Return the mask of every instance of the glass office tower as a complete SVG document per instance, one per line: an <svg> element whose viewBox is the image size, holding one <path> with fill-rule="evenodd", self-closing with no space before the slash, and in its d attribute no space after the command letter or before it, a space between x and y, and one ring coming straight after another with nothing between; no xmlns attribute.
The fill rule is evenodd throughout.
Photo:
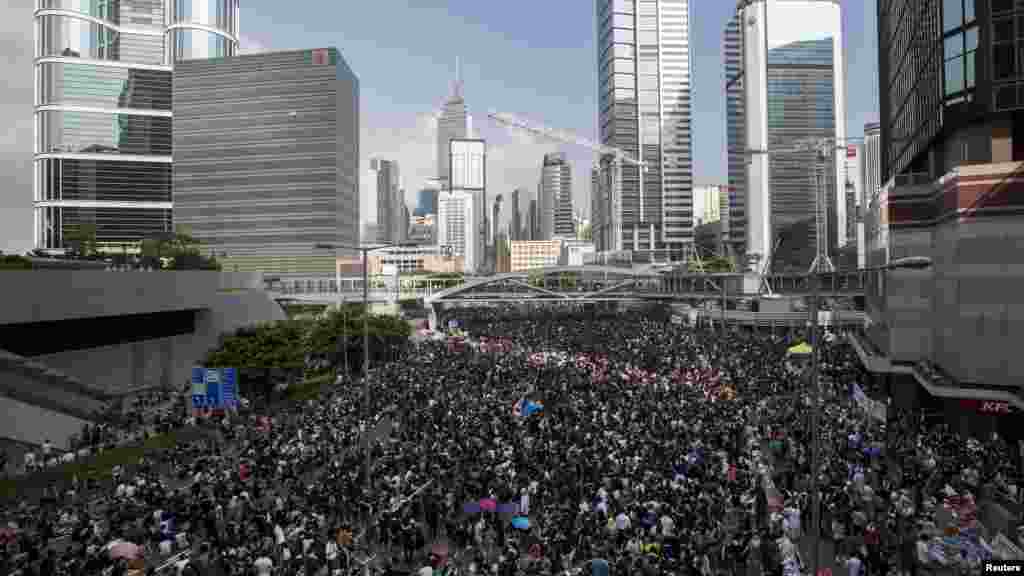
<svg viewBox="0 0 1024 576"><path fill-rule="evenodd" d="M61 250L66 235L83 225L94 226L100 248L119 248L137 245L142 239L172 230L171 72L174 62L186 59L234 55L238 47L239 0L38 0L34 16L35 42L34 236L37 249Z"/></svg>
<svg viewBox="0 0 1024 576"><path fill-rule="evenodd" d="M646 171L624 162L616 191L611 189L610 158L602 159L597 192L601 205L594 215L593 228L598 249L606 251L626 250L643 253L658 250L680 251L693 238L692 187L691 71L689 53L689 0L596 0L598 51L598 90L600 143L618 148L647 163Z"/></svg>

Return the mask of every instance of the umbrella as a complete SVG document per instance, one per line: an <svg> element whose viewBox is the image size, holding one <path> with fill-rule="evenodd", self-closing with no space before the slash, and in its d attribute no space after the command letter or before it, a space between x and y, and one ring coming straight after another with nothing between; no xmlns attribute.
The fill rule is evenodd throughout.
<svg viewBox="0 0 1024 576"><path fill-rule="evenodd" d="M496 511L497 507L497 503L494 499L484 498L486 499L481 499L479 503L481 510L485 511L492 512Z"/></svg>
<svg viewBox="0 0 1024 576"><path fill-rule="evenodd" d="M511 519L512 526L516 528L521 530L525 530L529 528L529 519L526 517L518 516Z"/></svg>
<svg viewBox="0 0 1024 576"><path fill-rule="evenodd" d="M142 548L134 543L123 541L117 541L108 546L108 553L111 559L123 558L129 560L134 560L140 558L142 555Z"/></svg>
<svg viewBox="0 0 1024 576"><path fill-rule="evenodd" d="M789 348L787 351L787 355L808 355L813 352L813 348L805 342L799 344Z"/></svg>

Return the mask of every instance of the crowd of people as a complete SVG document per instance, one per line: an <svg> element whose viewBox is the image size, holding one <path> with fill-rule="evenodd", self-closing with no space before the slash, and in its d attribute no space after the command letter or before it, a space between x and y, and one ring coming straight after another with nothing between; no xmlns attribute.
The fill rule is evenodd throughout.
<svg viewBox="0 0 1024 576"><path fill-rule="evenodd" d="M740 331L721 332L690 327L645 313L474 308L449 312L466 338L418 338L397 361L376 366L366 381L345 377L318 398L266 416L227 414L210 422L217 437L182 445L120 478L102 499L90 499L71 489L40 509L10 510L0 572L46 575L175 571L181 574L346 574L368 561L375 571L394 573L566 574L582 568L592 574L778 574L809 570L801 529L810 525L808 496L811 471L809 404L799 365L786 351L801 338ZM917 464L892 474L892 454L884 450L885 423L870 421L850 399L855 385L873 393L842 338L822 346L826 405L822 418L823 524L835 541L835 555L853 574L885 574L899 544L882 540L903 486L915 484ZM920 466L956 473L964 455L947 452L946 435L923 433ZM977 467L981 483L998 476L1013 483L997 454ZM72 527L56 546L58 525ZM917 491L916 510L929 492Z"/></svg>

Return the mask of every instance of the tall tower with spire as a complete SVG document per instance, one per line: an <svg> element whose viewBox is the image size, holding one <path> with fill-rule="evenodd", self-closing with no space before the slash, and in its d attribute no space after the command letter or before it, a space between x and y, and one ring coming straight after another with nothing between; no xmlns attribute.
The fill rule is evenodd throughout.
<svg viewBox="0 0 1024 576"><path fill-rule="evenodd" d="M443 188L448 189L449 167L449 140L469 137L468 115L466 106L463 96L463 86L461 78L461 63L457 57L456 62L456 75L452 87L451 94L444 103L438 120L437 135L437 174L440 179Z"/></svg>

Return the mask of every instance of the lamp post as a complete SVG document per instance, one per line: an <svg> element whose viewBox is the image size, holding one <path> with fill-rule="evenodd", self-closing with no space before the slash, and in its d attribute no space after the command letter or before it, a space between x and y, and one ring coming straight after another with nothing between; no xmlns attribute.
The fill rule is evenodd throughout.
<svg viewBox="0 0 1024 576"><path fill-rule="evenodd" d="M809 272L812 281L811 332L811 390L813 406L811 413L811 433L812 437L811 470L812 494L811 522L812 550L812 576L818 576L820 564L819 554L821 533L820 526L820 487L819 478L820 437L819 432L821 405L821 390L819 378L819 346L820 272L817 266L821 264L817 259L814 266ZM866 269L866 271L890 270L928 269L933 265L930 257L911 256L894 260L885 265Z"/></svg>
<svg viewBox="0 0 1024 576"><path fill-rule="evenodd" d="M366 416L366 432L369 434L370 403L368 371L369 361L369 339L368 318L369 314L368 289L368 256L369 252L402 245L400 244L386 244L370 246L355 246L325 243L316 243L313 248L320 250L350 250L362 252L363 261L363 349L363 361L362 372L363 378L364 412ZM364 467L364 483L368 493L370 486L371 452L370 443L367 443Z"/></svg>

